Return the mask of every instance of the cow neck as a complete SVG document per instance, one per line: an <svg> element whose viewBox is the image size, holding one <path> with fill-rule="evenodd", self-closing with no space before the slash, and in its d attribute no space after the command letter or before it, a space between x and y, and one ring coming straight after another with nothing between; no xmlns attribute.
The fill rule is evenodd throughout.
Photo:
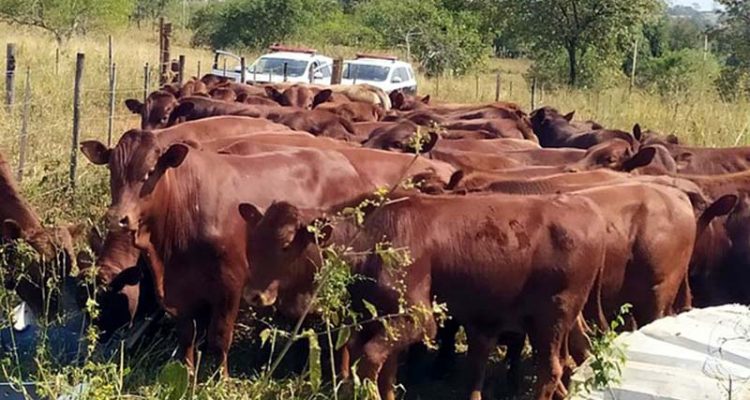
<svg viewBox="0 0 750 400"><path fill-rule="evenodd" d="M25 232L37 230L41 230L42 227L39 218L29 204L21 197L13 177L12 178L11 169L8 162L0 154L0 223L7 219L12 219L16 221L23 230Z"/></svg>
<svg viewBox="0 0 750 400"><path fill-rule="evenodd" d="M179 167L167 169L164 175L157 184L153 191L152 209L145 219L151 242L154 248L162 258L164 264L168 265L171 258L177 253L183 253L187 251L191 243L197 237L197 230L201 225L200 221L202 209L199 204L199 191L202 186L200 180L200 167L197 163L197 152L191 152Z"/></svg>

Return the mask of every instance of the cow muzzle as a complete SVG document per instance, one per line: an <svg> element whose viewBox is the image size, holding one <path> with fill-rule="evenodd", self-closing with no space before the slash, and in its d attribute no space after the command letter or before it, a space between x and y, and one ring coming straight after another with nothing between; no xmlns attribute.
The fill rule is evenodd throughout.
<svg viewBox="0 0 750 400"><path fill-rule="evenodd" d="M269 307L275 304L278 296L278 284L274 281L265 291L254 290L246 288L243 293L243 297L248 304L254 307Z"/></svg>
<svg viewBox="0 0 750 400"><path fill-rule="evenodd" d="M109 225L109 229L115 231L137 231L139 226L139 218L132 213L122 213L110 212L108 216Z"/></svg>

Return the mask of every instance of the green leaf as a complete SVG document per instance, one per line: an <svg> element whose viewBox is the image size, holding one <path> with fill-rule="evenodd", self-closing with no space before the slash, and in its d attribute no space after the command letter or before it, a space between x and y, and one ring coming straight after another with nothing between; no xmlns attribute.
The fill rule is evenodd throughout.
<svg viewBox="0 0 750 400"><path fill-rule="evenodd" d="M311 386L314 392L317 392L320 388L322 380L321 351L317 336L313 330L307 330L304 334L308 339L309 345L308 368Z"/></svg>
<svg viewBox="0 0 750 400"><path fill-rule="evenodd" d="M179 400L184 397L188 390L189 376L188 370L186 366L176 361L172 361L164 366L161 370L158 377L158 382L166 388L168 394L165 400Z"/></svg>
<svg viewBox="0 0 750 400"><path fill-rule="evenodd" d="M272 333L272 329L268 328L266 328L260 332L261 344L264 347L269 338Z"/></svg>
<svg viewBox="0 0 750 400"><path fill-rule="evenodd" d="M365 307L368 311L373 319L378 317L378 313L376 307L371 303L366 300L363 299L362 301Z"/></svg>
<svg viewBox="0 0 750 400"><path fill-rule="evenodd" d="M351 336L351 328L347 327L342 327L339 331L338 333L336 342L335 347L336 350L340 350L348 341Z"/></svg>

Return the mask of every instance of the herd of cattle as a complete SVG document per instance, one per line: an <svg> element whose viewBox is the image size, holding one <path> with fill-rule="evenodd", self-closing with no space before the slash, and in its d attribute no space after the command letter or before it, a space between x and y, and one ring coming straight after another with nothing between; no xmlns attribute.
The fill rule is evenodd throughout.
<svg viewBox="0 0 750 400"><path fill-rule="evenodd" d="M92 163L109 168L111 201L106 217L109 228L106 238L90 237L99 283L109 288L100 295L101 312L97 323L107 333L127 324L150 307L160 307L174 317L182 358L192 367L196 334L205 331L207 344L225 367L239 308L275 305L278 312L293 319L307 312L315 289L314 275L321 262L317 245L347 245L353 271L367 277L349 288L354 307L364 312L364 299L382 315L399 314L402 294L409 305L431 307L434 300L446 304L451 320L442 328L431 318L396 317L390 324L397 334L370 323L352 336L339 355L343 376L358 359L357 375L377 382L382 399L393 399L400 354L427 336L440 338L442 358L451 356L457 326L464 326L468 337L469 398L480 400L487 358L498 342L507 345L512 381L517 381L520 353L527 336L533 349L536 369L535 398L542 399L565 396L571 362L581 363L587 356L591 323L603 329L624 303L633 304L625 329L631 329L694 307L736 302L750 304L750 201L750 148L713 149L685 146L677 138L635 128L630 132L608 129L592 121L577 121L546 106L527 114L515 104L430 104L430 99L383 92L365 85L324 88L310 85L244 85L210 75L152 92L144 102L127 100L127 108L141 116L141 127L124 133L113 149L97 141L82 142L81 151ZM66 228L45 228L17 190L6 161L0 158L0 216L3 240L25 239L41 256L24 277L9 283L34 310L41 311L45 269L42 264L56 259L63 270L75 262L74 242ZM346 220L326 225L317 237L306 228L368 198L381 188L390 188L386 204L368 211L362 224ZM385 240L410 252L412 264L399 273L386 267L373 248ZM415 185L399 185L408 178Z"/></svg>

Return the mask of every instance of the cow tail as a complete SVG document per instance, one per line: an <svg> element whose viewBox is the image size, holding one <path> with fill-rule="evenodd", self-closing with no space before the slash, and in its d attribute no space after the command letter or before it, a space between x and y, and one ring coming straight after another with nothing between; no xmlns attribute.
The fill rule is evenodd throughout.
<svg viewBox="0 0 750 400"><path fill-rule="evenodd" d="M605 331L609 328L607 320L604 314L601 298L603 273L604 268L603 264L598 270L592 287L584 307L584 313L587 317L592 319L600 331Z"/></svg>

